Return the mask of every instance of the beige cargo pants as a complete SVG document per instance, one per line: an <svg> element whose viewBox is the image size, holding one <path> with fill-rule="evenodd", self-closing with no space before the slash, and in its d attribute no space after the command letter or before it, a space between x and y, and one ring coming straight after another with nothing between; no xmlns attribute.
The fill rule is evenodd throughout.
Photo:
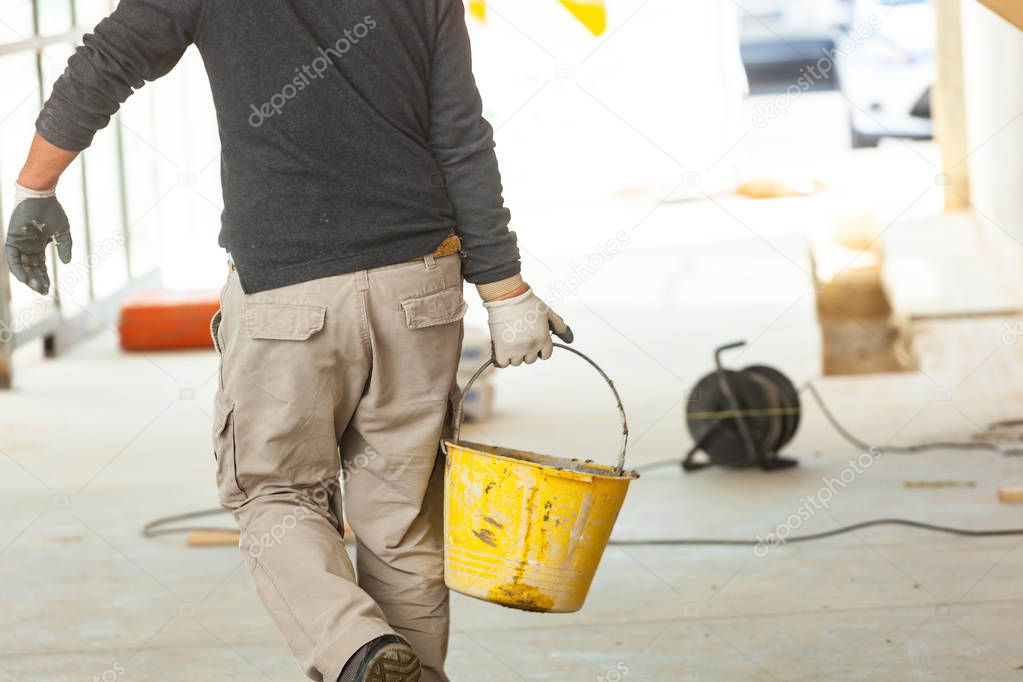
<svg viewBox="0 0 1023 682"><path fill-rule="evenodd" d="M214 436L220 502L233 512L241 531L241 548L260 597L310 679L334 682L349 658L367 641L384 634L399 633L414 647L423 664L423 682L448 680L443 670L448 638L448 592L443 580L442 498L443 462L437 451L459 360L464 306L459 256L453 255L357 272L246 295L233 269L222 292L220 313L213 319L213 335L220 355L220 389L215 399ZM342 492L348 521L356 537L356 572L342 543Z"/></svg>

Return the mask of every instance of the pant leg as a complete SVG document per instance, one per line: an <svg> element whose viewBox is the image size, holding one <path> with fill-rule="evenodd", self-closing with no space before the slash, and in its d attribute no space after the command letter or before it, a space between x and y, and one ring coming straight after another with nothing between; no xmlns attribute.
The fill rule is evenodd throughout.
<svg viewBox="0 0 1023 682"><path fill-rule="evenodd" d="M459 359L464 308L459 257L452 257L369 271L367 296L373 363L372 377L342 441L347 515L356 536L359 584L377 601L391 626L411 643L423 663L423 682L446 682L444 670L449 628L448 592L443 579L443 463L437 452ZM370 453L369 458L353 459L352 453Z"/></svg>
<svg viewBox="0 0 1023 682"><path fill-rule="evenodd" d="M361 396L370 372L364 294L355 275L323 279L245 296L233 271L224 290L217 340L221 351L221 385L216 398L214 434L218 466L218 490L221 503L233 512L241 531L241 548L259 596L310 679L334 682L350 656L372 638L393 632L378 604L357 584L355 572L342 542L339 439Z"/></svg>
<svg viewBox="0 0 1023 682"><path fill-rule="evenodd" d="M362 494L347 494L348 518L357 538L356 562L359 584L380 606L391 626L414 647L423 665L423 682L446 681L443 670L448 638L448 591L443 580L443 508L443 461L438 458L424 496L423 507L398 541L389 543L380 539L389 535L395 527L403 527L404 523L396 524L392 516L386 513L374 517L372 503L366 504ZM350 429L344 438L342 447L355 447L365 441L356 430ZM348 481L350 490L361 481L354 474ZM366 485L364 490L380 490L380 485ZM364 508L366 513L355 511Z"/></svg>

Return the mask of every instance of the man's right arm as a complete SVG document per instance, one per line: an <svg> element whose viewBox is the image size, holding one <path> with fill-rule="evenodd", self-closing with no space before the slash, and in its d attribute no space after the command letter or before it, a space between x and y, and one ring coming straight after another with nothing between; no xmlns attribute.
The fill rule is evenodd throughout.
<svg viewBox="0 0 1023 682"><path fill-rule="evenodd" d="M65 72L58 80L36 123L37 131L51 144L68 151L81 151L89 146L96 131L106 126L112 116L135 89L168 73L178 62L186 49L196 38L201 14L202 0L122 0L115 11L97 25L93 32L83 37L83 43L70 58Z"/></svg>
<svg viewBox="0 0 1023 682"><path fill-rule="evenodd" d="M15 202L6 236L5 253L11 274L40 294L48 294L50 282L45 263L46 246L55 241L60 260L70 262L72 245L68 220L54 192L61 175L79 153L90 145L96 132L107 125L111 117L134 90L170 71L197 36L203 0L122 0L115 12L100 23L71 57L64 73L57 81L36 123L37 132L16 184Z"/></svg>
<svg viewBox="0 0 1023 682"><path fill-rule="evenodd" d="M56 146L46 140L37 132L33 139L27 159L17 179L17 185L26 190L39 193L55 189L61 175L79 154L79 152L66 150Z"/></svg>

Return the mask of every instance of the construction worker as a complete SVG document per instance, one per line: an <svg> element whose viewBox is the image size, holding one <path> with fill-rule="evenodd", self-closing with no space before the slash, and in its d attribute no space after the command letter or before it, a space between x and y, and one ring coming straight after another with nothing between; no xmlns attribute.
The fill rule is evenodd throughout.
<svg viewBox="0 0 1023 682"><path fill-rule="evenodd" d="M509 229L490 125L482 118L461 0L123 0L74 53L37 120L37 133L19 180L5 251L13 276L41 294L50 288L44 255L50 241L65 264L73 255L68 220L54 193L60 175L135 89L169 72L191 43L197 46L209 75L221 138L224 205L219 243L230 253L229 273L211 329L221 360L213 426L219 498L241 527L241 548L257 591L307 675L313 680L447 680L444 669L449 624L448 593L443 581L442 468L438 450L460 354L463 279L476 284L488 310L494 357L499 366L533 362L552 354L551 330L570 341L570 329L522 282L516 237ZM342 487L347 517L357 538L357 573L343 547Z"/></svg>

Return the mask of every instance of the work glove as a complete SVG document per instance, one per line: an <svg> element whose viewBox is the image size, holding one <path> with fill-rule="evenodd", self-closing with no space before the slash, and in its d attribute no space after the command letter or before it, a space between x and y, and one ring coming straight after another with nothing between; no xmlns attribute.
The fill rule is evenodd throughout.
<svg viewBox="0 0 1023 682"><path fill-rule="evenodd" d="M574 337L572 331L559 316L534 294L530 287L524 293L508 299L483 302L488 312L494 362L498 367L517 366L524 362L529 365L538 359L548 359L553 351L552 332L567 343L571 343Z"/></svg>
<svg viewBox="0 0 1023 682"><path fill-rule="evenodd" d="M70 262L72 253L72 241L68 219L61 205L55 197L55 190L35 191L16 184L14 208L7 232L5 251L9 268L15 278L40 294L48 294L50 282L46 267L46 246L52 241L56 242L59 259L66 264Z"/></svg>

